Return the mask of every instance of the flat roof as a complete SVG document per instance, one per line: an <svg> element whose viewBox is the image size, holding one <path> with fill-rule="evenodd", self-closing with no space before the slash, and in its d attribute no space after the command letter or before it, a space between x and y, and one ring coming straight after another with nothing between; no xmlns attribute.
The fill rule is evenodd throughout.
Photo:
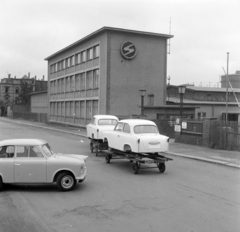
<svg viewBox="0 0 240 232"><path fill-rule="evenodd" d="M139 34L152 36L163 37L167 39L173 38L173 35L162 34L150 32L139 31L135 30L124 29L120 28L107 27L103 27L77 41L64 48L53 54L44 59L44 60L48 60L53 57L61 53L75 45L84 41L96 35L105 31L115 31L129 33Z"/></svg>
<svg viewBox="0 0 240 232"><path fill-rule="evenodd" d="M226 103L226 101L200 101L188 99L184 98L183 101L184 104L188 104L203 105L225 105ZM167 100L169 102L180 103L180 98L176 97L168 97ZM228 102L228 105L236 105L237 107L238 103L236 102Z"/></svg>

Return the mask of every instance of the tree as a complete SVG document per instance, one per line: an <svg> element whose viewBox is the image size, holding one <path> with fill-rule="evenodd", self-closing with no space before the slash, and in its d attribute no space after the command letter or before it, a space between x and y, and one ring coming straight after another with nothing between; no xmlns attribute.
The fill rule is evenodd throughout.
<svg viewBox="0 0 240 232"><path fill-rule="evenodd" d="M33 92L33 85L31 84L26 83L28 82L21 81L20 86L20 88L19 99L22 104L30 105L30 93Z"/></svg>

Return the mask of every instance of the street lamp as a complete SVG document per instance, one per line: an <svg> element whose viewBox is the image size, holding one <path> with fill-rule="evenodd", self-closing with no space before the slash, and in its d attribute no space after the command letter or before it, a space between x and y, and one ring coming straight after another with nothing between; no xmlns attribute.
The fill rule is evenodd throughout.
<svg viewBox="0 0 240 232"><path fill-rule="evenodd" d="M141 116L145 115L144 114L144 97L146 94L146 90L141 89L140 91L139 89L139 91L141 98Z"/></svg>
<svg viewBox="0 0 240 232"><path fill-rule="evenodd" d="M178 86L178 91L180 95L180 117L182 117L182 113L183 101L183 95L185 94L186 86L184 85L180 85L182 86Z"/></svg>

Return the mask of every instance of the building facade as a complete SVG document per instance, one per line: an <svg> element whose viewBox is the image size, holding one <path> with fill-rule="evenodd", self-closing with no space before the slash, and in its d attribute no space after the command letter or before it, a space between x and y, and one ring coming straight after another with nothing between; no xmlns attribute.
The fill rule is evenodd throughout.
<svg viewBox="0 0 240 232"><path fill-rule="evenodd" d="M17 77L12 78L10 74L9 74L8 78L3 78L0 83L0 100L4 101L7 100L10 102L16 102L19 96L21 84L21 82L25 82L29 84L29 85L33 85L33 91L47 90L47 81L44 81L44 76L42 80L36 80L36 77L30 78L30 75L25 75L21 78L15 78Z"/></svg>
<svg viewBox="0 0 240 232"><path fill-rule="evenodd" d="M114 28L104 27L46 58L48 62L48 81L49 86L48 97L49 101L48 108L48 121L84 126L89 123L93 115L98 114L110 114L118 116L120 118L125 118L136 114L140 114L140 108L141 100L139 93L139 89L145 89L148 104L155 105L165 105L166 94L167 46L167 40L174 36Z"/></svg>
<svg viewBox="0 0 240 232"><path fill-rule="evenodd" d="M240 89L234 89L234 93L229 89L228 99L228 103L226 105L226 88L199 87L191 86L187 86L185 94L183 96L183 116L185 116L186 112L184 107L194 106L196 107L195 114L195 119L210 118L215 118L218 120L226 120L226 111L228 114L228 121L236 121L240 122ZM171 105L180 105L180 96L178 92L178 86L169 85L167 88L167 103Z"/></svg>

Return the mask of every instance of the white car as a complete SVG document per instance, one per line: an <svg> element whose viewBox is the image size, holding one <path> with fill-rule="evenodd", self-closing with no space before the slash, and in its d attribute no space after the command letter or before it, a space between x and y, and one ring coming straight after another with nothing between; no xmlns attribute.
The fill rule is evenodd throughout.
<svg viewBox="0 0 240 232"><path fill-rule="evenodd" d="M49 145L46 141L38 139L12 139L0 141L0 189L2 189L4 183L10 183L14 184L18 183L23 184L35 184L52 183L56 182L58 188L62 191L68 191L73 189L77 182L83 182L86 175L86 162L87 156L71 154L57 154L52 151Z"/></svg>
<svg viewBox="0 0 240 232"><path fill-rule="evenodd" d="M149 120L139 119L126 119L118 122L116 126L113 131L104 131L104 142L108 142L108 147L118 150L127 152L140 153L150 153L167 152L169 148L169 137L160 134L157 127L155 123Z"/></svg>
<svg viewBox="0 0 240 232"><path fill-rule="evenodd" d="M94 115L90 123L86 126L88 138L98 140L103 140L103 133L104 131L113 130L119 120L116 116L110 115Z"/></svg>

